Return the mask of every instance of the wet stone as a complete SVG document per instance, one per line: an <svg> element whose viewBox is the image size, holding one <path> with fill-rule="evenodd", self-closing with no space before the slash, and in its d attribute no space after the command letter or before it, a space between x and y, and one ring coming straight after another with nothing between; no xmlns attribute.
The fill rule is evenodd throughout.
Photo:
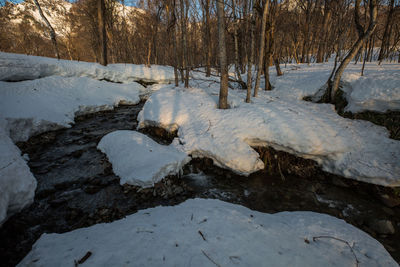
<svg viewBox="0 0 400 267"><path fill-rule="evenodd" d="M395 233L395 229L392 222L388 220L373 220L369 225L371 229L372 229L377 233L383 235L393 234Z"/></svg>

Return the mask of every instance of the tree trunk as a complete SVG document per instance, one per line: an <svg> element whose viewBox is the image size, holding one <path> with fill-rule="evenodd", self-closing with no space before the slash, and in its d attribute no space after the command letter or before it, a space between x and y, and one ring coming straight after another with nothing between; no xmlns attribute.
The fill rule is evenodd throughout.
<svg viewBox="0 0 400 267"><path fill-rule="evenodd" d="M282 76L283 74L280 67L279 59L277 58L276 57L274 63L276 68L277 76Z"/></svg>
<svg viewBox="0 0 400 267"><path fill-rule="evenodd" d="M323 63L324 61L324 56L326 48L326 45L328 33L328 23L330 20L331 15L330 2L332 0L325 0L324 14L323 21L323 25L321 34L318 47L317 58L317 63Z"/></svg>
<svg viewBox="0 0 400 267"><path fill-rule="evenodd" d="M185 4L184 0L180 0L181 16L181 20L182 48L182 76L184 83L184 87L187 88L189 87L188 74L188 55L187 50L188 52L187 43L187 27L186 23L187 17L187 13L186 9L188 9L188 6L185 6Z"/></svg>
<svg viewBox="0 0 400 267"><path fill-rule="evenodd" d="M227 58L226 54L225 31L225 19L224 4L224 0L217 0L217 5L218 27L218 39L219 57L221 74L221 78L219 98L219 109L228 109L227 97L228 99L228 79Z"/></svg>
<svg viewBox="0 0 400 267"><path fill-rule="evenodd" d="M239 67L239 51L238 36L237 27L238 29L238 24L236 14L236 8L235 1L237 0L232 0L233 19L234 19L233 25L234 29L234 47L235 65L235 72L238 80L240 84L243 84Z"/></svg>
<svg viewBox="0 0 400 267"><path fill-rule="evenodd" d="M252 14L250 14L250 21L247 23L250 23L250 58L248 59L247 78L247 89L246 102L249 103L250 103L251 92L252 86L252 66L254 59L254 47L255 43L254 36L255 27L254 8Z"/></svg>
<svg viewBox="0 0 400 267"><path fill-rule="evenodd" d="M377 0L369 0L370 6L370 19L368 28L365 32L359 20L359 7L361 0L356 0L355 9L355 21L359 36L358 40L354 43L347 56L343 60L340 65L335 74L330 91L330 102L334 103L334 98L339 88L339 83L342 75L345 69L350 62L358 52L363 44L370 36L376 28L377 6Z"/></svg>
<svg viewBox="0 0 400 267"><path fill-rule="evenodd" d="M107 38L106 34L105 13L105 4L104 0L97 0L98 21L99 32L100 42L100 64L106 66L107 64Z"/></svg>
<svg viewBox="0 0 400 267"><path fill-rule="evenodd" d="M49 33L53 46L55 54L58 60L60 58L56 36L54 29L51 25L50 23L43 13L39 3L38 0L34 0L34 2L38 10L41 17L47 26L48 28Z"/></svg>
<svg viewBox="0 0 400 267"><path fill-rule="evenodd" d="M189 87L189 58L188 49L187 26L188 16L189 4L188 0L186 0L185 3L185 8L184 25L185 23L184 32L184 50L186 63L185 76L185 81L184 85L186 89L187 88Z"/></svg>
<svg viewBox="0 0 400 267"><path fill-rule="evenodd" d="M259 58L257 66L257 70L256 81L254 91L254 97L257 97L258 93L258 89L260 84L260 79L262 68L263 58L264 56L265 38L266 24L268 11L269 3L270 0L266 0L264 5L261 25L262 25L261 31L260 44L260 48Z"/></svg>
<svg viewBox="0 0 400 267"><path fill-rule="evenodd" d="M147 61L146 66L150 68L151 66L151 61L150 63L151 55L152 47L152 43L149 39L148 46Z"/></svg>
<svg viewBox="0 0 400 267"><path fill-rule="evenodd" d="M391 26L390 28L390 23L393 23L392 18L393 18L394 8L394 0L390 0L389 7L389 12L386 23L381 46L378 58L379 64L380 64L385 57L387 57L388 52L389 48L390 36Z"/></svg>
<svg viewBox="0 0 400 267"><path fill-rule="evenodd" d="M176 0L172 0L170 4L169 0L166 5L166 10L168 17L168 25L169 37L172 38L173 59L174 74L175 82L175 87L179 86L179 81L177 65L178 65L177 47L176 36L176 17L175 13L176 7Z"/></svg>
<svg viewBox="0 0 400 267"><path fill-rule="evenodd" d="M206 50L207 48L206 55L206 77L210 77L211 75L211 62L212 52L211 39L210 20L210 0L206 0L205 3L206 24Z"/></svg>

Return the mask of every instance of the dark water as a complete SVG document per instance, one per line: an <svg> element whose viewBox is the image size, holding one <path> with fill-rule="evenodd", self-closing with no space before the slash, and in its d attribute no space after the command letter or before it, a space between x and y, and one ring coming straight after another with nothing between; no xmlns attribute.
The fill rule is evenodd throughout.
<svg viewBox="0 0 400 267"><path fill-rule="evenodd" d="M112 168L105 155L96 149L97 144L104 135L115 130L128 129L135 130L137 125L136 117L144 104L133 106L122 106L113 111L101 112L76 118L76 124L71 128L47 133L31 138L28 142L19 144L22 151L30 156L29 165L38 182L35 200L32 205L9 219L0 230L0 266L12 266L19 262L29 251L33 243L45 232L64 232L102 222L110 222L142 209L162 205L174 205L192 197L215 198L240 204L262 212L270 212L306 210L326 213L343 219L367 232L379 240L399 263L400 261L400 206L390 208L382 203L380 195L387 194L394 198L392 191L372 185L355 182L319 172L307 176L288 174L285 169L277 174L259 172L248 177L241 177L213 166L210 160L194 160L185 167L183 178L169 177L151 189L139 190L134 186L119 186L119 178L113 174ZM376 219L390 221L396 230L395 234L380 234L373 225ZM158 142L165 144L169 141L159 137L159 131L147 131ZM289 160L297 169L303 170L307 167L296 160ZM277 157L286 157L280 153Z"/></svg>

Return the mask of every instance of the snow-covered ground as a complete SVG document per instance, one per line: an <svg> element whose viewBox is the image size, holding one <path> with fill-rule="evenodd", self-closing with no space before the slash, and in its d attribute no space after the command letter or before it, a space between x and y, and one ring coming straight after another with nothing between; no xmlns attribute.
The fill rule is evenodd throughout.
<svg viewBox="0 0 400 267"><path fill-rule="evenodd" d="M137 83L119 84L99 81L84 77L69 77L52 76L29 81L17 82L0 82L0 114L7 120L11 138L15 141L25 141L33 135L63 127L69 127L74 121L75 115L94 112L102 110L112 109L121 103L128 104L137 104L140 100L139 95L143 87Z"/></svg>
<svg viewBox="0 0 400 267"><path fill-rule="evenodd" d="M342 78L345 85L343 89L346 93L346 97L349 104L344 110L354 112L359 112L369 110L371 111L384 112L388 110L400 110L400 64L390 63L383 63L379 65L375 62L371 63L367 63L365 67L364 76L360 76L361 64L355 65L351 63L346 69ZM291 64L286 67L281 69L285 72L284 76L277 77L275 71L271 67L271 84L276 88L280 95L301 99L305 96L313 95L327 80L333 68L332 62L320 64L312 64L308 66L304 64L299 65Z"/></svg>
<svg viewBox="0 0 400 267"><path fill-rule="evenodd" d="M125 83L141 80L147 82L168 83L174 80L174 73L172 67L165 66L153 65L149 68L144 65L124 64L110 64L105 67L96 63L83 62L64 60L59 60L52 58L25 55L0 52L0 81L17 81L41 78L54 75L66 77L87 77L99 80L106 80L114 82Z"/></svg>
<svg viewBox="0 0 400 267"><path fill-rule="evenodd" d="M171 85L156 85L146 90L132 80L166 82L173 80L173 71L172 67L154 66L148 68L143 66L118 64L104 67L94 63L77 62L14 54L0 53L0 85L0 133L1 150L0 181L1 187L0 222L8 213L18 210L32 201L35 183L19 151L12 143L9 137L15 142L27 140L30 136L62 127L69 127L75 115L112 108L120 103L137 104L140 95L146 92L153 92L140 115L140 127L152 125L164 127L169 130L178 129L179 141L188 155L213 158L215 164L245 175L263 168L264 164L251 146L266 145L306 158L314 159L327 171L367 182L390 186L400 186L400 142L388 138L387 130L365 121L349 120L338 116L331 105L310 103L301 100L304 96L313 94L323 85L331 70L332 64L293 65L283 68L285 75L277 78L271 70L272 83L276 88L271 92L260 92L259 98L253 98L251 104L244 103L245 91L229 90L230 110L216 110L219 87L218 78L205 78L203 73L192 73L191 89L176 88ZM389 109L399 110L400 68L398 64L385 63L380 65L367 63L364 77L359 76L360 65L350 64L344 75L345 89L350 104L347 109L357 111L367 109L381 111ZM115 170L120 160L112 160ZM124 83L120 84L106 82L101 79ZM5 82L11 80L21 82Z"/></svg>
<svg viewBox="0 0 400 267"><path fill-rule="evenodd" d="M33 202L34 194L36 187L36 180L30 171L28 166L24 159L21 156L20 150L15 146L4 129L6 122L0 117L0 225L10 216Z"/></svg>
<svg viewBox="0 0 400 267"><path fill-rule="evenodd" d="M33 201L36 182L20 152L13 142L26 141L29 137L47 131L70 126L73 122L76 115L111 109L120 104L137 104L140 100L139 95L147 92L144 87L131 81L136 80L167 82L174 77L170 67L156 66L149 68L142 66L117 64L104 67L94 63L78 62L31 56L4 53L0 53L0 80L13 81L24 80L19 82L10 82L0 81L0 207L0 224L10 214L21 209ZM105 79L117 82L123 82L123 84L105 82L100 79Z"/></svg>
<svg viewBox="0 0 400 267"><path fill-rule="evenodd" d="M84 262L84 266L256 266L398 266L381 244L365 233L342 220L326 215L310 212L287 212L268 214L253 211L241 206L210 199L191 199L177 206L152 208L140 211L121 220L106 224L100 224L62 234L45 234L34 244L31 252L17 266L72 266L86 255L89 255Z"/></svg>
<svg viewBox="0 0 400 267"><path fill-rule="evenodd" d="M228 100L231 110L217 110L219 83L209 82L204 87L205 79L191 81L192 89L176 88L171 85L157 86L155 92L146 103L143 110L139 115L139 127L160 126L170 131L178 129L178 136L186 152L195 157L205 157L212 158L215 164L221 167L230 169L240 174L247 175L263 168L264 164L251 146L270 146L299 156L317 161L326 171L346 177L371 183L389 186L400 186L400 142L390 139L386 129L365 121L345 119L337 115L332 105L306 102L301 99L305 96L313 94L325 83L333 64L315 64L311 66L289 66L284 76L279 77L273 76L272 82L276 89L270 92L261 91L259 97L253 98L251 104L244 103L245 92L241 90L230 90ZM379 107L393 105L400 97L397 71L400 65L386 64L378 66L374 63L366 66L365 77L355 78L360 66L352 65L345 74L346 80L352 88L352 92L358 94L362 91L371 96L383 95L385 100L380 103ZM375 82L371 88L360 86L355 81L362 79L373 79L381 75L391 82L382 83L380 88ZM380 89L379 93L370 92Z"/></svg>
<svg viewBox="0 0 400 267"><path fill-rule="evenodd" d="M157 143L145 135L135 131L123 130L110 133L102 138L98 145L98 149L105 153L112 164L114 173L120 177L120 183L123 184L137 185L143 187L150 187L168 175L174 175L180 173L184 165L190 161L190 158L183 152L179 150L179 144L173 143L167 146L161 145Z"/></svg>

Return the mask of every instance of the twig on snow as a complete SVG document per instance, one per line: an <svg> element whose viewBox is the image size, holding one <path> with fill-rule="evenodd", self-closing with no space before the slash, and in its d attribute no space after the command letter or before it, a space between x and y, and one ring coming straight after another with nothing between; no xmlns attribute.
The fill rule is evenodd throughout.
<svg viewBox="0 0 400 267"><path fill-rule="evenodd" d="M357 257L354 251L352 246L348 243L348 241L338 238L330 236L315 236L317 237L313 237L313 239L314 243L317 239L324 239L322 238L333 239L339 241L347 245L350 249L356 261L356 267L358 267L360 262ZM354 244L353 245L354 247Z"/></svg>
<svg viewBox="0 0 400 267"><path fill-rule="evenodd" d="M80 264L82 264L93 254L91 253L93 252L89 251L78 261L75 260L74 262L74 266L76 267Z"/></svg>
<svg viewBox="0 0 400 267"><path fill-rule="evenodd" d="M202 250L201 250L204 255L214 264L219 267L221 267L221 265L220 265L213 260L207 253Z"/></svg>
<svg viewBox="0 0 400 267"><path fill-rule="evenodd" d="M201 231L199 229L198 233L200 234L204 241L207 241L205 237Z"/></svg>
<svg viewBox="0 0 400 267"><path fill-rule="evenodd" d="M11 162L4 166L0 168L0 171L8 167L14 163L15 161L15 160Z"/></svg>

